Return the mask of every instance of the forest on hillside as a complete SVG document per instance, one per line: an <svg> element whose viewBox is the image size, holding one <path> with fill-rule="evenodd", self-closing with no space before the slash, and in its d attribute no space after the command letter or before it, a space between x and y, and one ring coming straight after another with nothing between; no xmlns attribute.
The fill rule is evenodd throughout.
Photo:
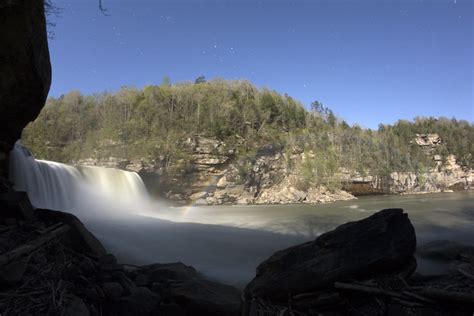
<svg viewBox="0 0 474 316"><path fill-rule="evenodd" d="M291 97L265 88L259 89L246 80L207 80L202 79L191 82L171 85L166 77L160 86L148 86L142 89L124 87L117 92L85 95L78 91L72 91L58 98L50 98L37 119L26 127L21 140L39 158L63 162L69 162L83 158L115 157L153 161L157 157L166 160L169 166L173 166L174 162L190 159L189 149L182 145L184 141L197 135L218 139L235 148L238 158L252 160L261 146L270 145L284 153L296 150L315 153L301 168L304 177L327 179L341 167L357 171L361 174L384 175L394 171L426 172L434 165L433 159L413 141L417 133L438 133L444 142L431 154L439 154L445 159L449 153L456 155L458 163L467 168L474 168L474 127L472 123L462 120L443 118L416 118L412 121L401 120L392 125L380 125L376 131L355 125L351 126L318 101L313 102L309 110Z"/></svg>

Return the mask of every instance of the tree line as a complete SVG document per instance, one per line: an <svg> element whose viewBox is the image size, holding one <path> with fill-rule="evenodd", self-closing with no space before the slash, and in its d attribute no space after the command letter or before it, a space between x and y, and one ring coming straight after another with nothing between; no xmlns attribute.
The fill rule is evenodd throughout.
<svg viewBox="0 0 474 316"><path fill-rule="evenodd" d="M392 125L380 125L376 131L349 124L335 115L332 110L317 101L313 102L309 110L293 98L265 88L258 89L248 81L216 79L208 82L201 76L193 83L170 84L169 79L165 78L160 86L148 86L143 89L124 87L117 92L85 95L78 91L72 91L58 98L50 98L37 119L26 127L23 133L22 140L38 158L67 162L83 158L119 157L128 159L165 160L170 167L181 161L189 161L191 152L182 142L197 135L221 140L237 149L238 158L250 161L256 157L257 148L269 144L286 153L298 151L312 154L299 169L303 178L320 180L327 184L333 181L333 175L342 167L364 174L384 175L394 171L424 172L434 166L433 158L413 142L417 133L438 133L444 142L431 154L439 154L446 158L448 154L456 155L458 162L467 168L474 168L474 126L468 121L444 118L416 118L412 121L401 120ZM309 185L316 180L308 180Z"/></svg>

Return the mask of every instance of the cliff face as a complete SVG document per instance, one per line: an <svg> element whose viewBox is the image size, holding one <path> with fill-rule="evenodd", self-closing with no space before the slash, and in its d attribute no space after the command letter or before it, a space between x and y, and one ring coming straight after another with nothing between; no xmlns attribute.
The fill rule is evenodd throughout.
<svg viewBox="0 0 474 316"><path fill-rule="evenodd" d="M255 158L251 161L243 159L241 154L221 141L198 136L195 140L187 139L185 144L191 152L190 159L177 161L171 167L163 160L150 161L140 160L130 161L111 157L105 160L86 159L73 162L77 165L91 165L120 168L139 173L144 180L151 193L165 196L170 200L182 203L189 202L199 205L243 204L325 203L340 200L354 199L358 195L387 194L407 194L430 193L454 190L465 190L473 187L474 171L464 169L456 163L456 157L450 155L443 160L439 155L433 155L435 167L422 173L408 172L396 172L383 176L370 175L364 176L348 169L340 169L336 176L340 182L341 189L329 189L323 185L306 187L301 185L301 166L306 159L311 159L313 153L295 149L289 152L284 152L270 145L259 148L256 152ZM430 154L432 145L426 153Z"/></svg>
<svg viewBox="0 0 474 316"><path fill-rule="evenodd" d="M434 167L421 173L409 172L393 172L388 175L382 176L362 176L356 173L352 173L347 170L343 170L341 177L344 189L356 195L385 194L417 194L469 190L474 188L474 170L463 167L457 163L456 156L450 154L445 157L440 155L434 154L435 149L442 144L442 139L436 134L417 134L417 137L412 141L424 149L427 155L431 156L434 161Z"/></svg>
<svg viewBox="0 0 474 316"><path fill-rule="evenodd" d="M23 128L31 121L36 118L45 103L51 81L51 69L48 46L43 1L31 0L14 0L10 1L1 1L0 6L0 66L0 169L3 176L6 172L6 159L7 154L16 140L20 138Z"/></svg>
<svg viewBox="0 0 474 316"><path fill-rule="evenodd" d="M298 167L305 158L304 152L283 153L270 145L258 149L254 160L250 163L239 155L236 150L217 140L202 137L198 137L194 140L188 140L187 145L192 152L191 160L186 163L182 161L175 162L182 168L173 167L173 171L169 172L164 161L130 161L114 158L103 160L88 159L75 161L74 165L90 165L120 168L136 172L140 175L151 192L164 195L172 201L181 202L191 202L197 205L243 204L277 204L300 203L322 203L355 198L350 194L342 190L329 190L323 186L315 188L301 189L298 184L300 177L298 173Z"/></svg>

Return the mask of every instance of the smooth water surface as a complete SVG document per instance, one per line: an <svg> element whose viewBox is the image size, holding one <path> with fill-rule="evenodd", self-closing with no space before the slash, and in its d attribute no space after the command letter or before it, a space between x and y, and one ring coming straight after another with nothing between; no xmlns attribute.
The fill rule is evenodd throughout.
<svg viewBox="0 0 474 316"><path fill-rule="evenodd" d="M110 251L117 254L122 261L134 263L171 262L180 261L193 266L206 275L220 281L242 287L254 276L256 266L276 251L309 240L346 222L361 219L385 208L404 208L415 227L419 245L431 240L448 239L473 244L474 238L474 192L446 193L403 196L383 196L363 197L356 200L316 205L217 206L170 208L161 207L154 211L143 212L147 217L137 217L126 221L114 219L86 221L91 230L96 233ZM420 269L427 268L426 262L420 261Z"/></svg>

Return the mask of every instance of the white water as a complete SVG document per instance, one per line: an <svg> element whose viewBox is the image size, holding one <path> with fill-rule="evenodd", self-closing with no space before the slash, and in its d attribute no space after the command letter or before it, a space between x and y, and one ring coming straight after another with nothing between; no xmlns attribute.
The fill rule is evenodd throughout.
<svg viewBox="0 0 474 316"><path fill-rule="evenodd" d="M193 266L206 275L226 283L243 286L255 275L255 267L275 251L313 239L318 235L348 221L358 220L384 208L401 207L407 211L415 227L419 244L438 239L448 239L470 244L474 238L474 192L433 194L424 196L380 196L361 198L356 201L343 201L326 205L285 205L190 207L170 208L149 199L143 182L136 173L96 167L82 167L78 168L55 162L37 160L18 142L11 153L10 174L16 190L27 192L33 205L39 208L48 208L75 213L99 239L110 252L115 254L120 261L138 264L181 261Z"/></svg>
<svg viewBox="0 0 474 316"><path fill-rule="evenodd" d="M142 205L147 205L149 201L146 189L139 175L135 173L110 168L88 167L75 167L55 162L35 159L27 149L17 142L10 154L10 177L14 185L15 190L27 192L33 207L66 211L83 215L85 213L114 211L130 212Z"/></svg>

